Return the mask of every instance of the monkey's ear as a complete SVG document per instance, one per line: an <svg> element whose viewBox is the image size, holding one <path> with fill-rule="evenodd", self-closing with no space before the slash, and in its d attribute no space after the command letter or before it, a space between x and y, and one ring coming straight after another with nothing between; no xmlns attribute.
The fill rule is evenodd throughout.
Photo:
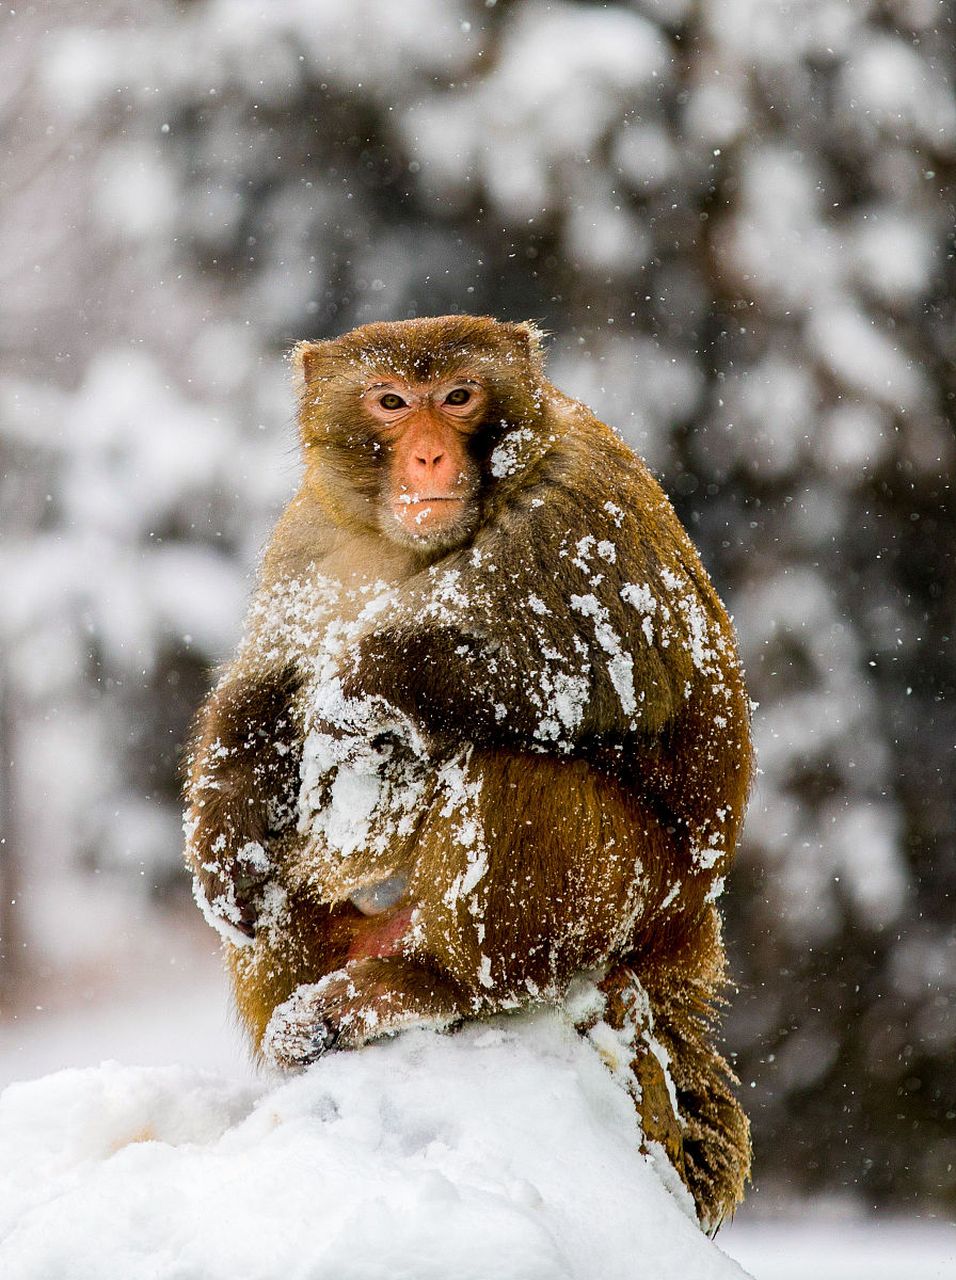
<svg viewBox="0 0 956 1280"><path fill-rule="evenodd" d="M300 341L290 351L289 358L293 374L293 388L298 397L302 396L311 382L315 380L331 343L327 342Z"/></svg>
<svg viewBox="0 0 956 1280"><path fill-rule="evenodd" d="M507 328L517 338L526 352L529 360L536 373L543 371L544 361L543 341L549 335L532 320L508 324Z"/></svg>

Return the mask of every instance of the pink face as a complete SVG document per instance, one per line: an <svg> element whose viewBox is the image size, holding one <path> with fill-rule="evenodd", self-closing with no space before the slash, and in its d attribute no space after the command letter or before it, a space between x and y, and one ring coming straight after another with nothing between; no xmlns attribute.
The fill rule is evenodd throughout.
<svg viewBox="0 0 956 1280"><path fill-rule="evenodd" d="M389 467L385 490L386 504L398 527L385 529L399 540L428 543L441 540L447 532L463 523L476 489L476 468L467 451L467 440L481 423L488 396L479 382L465 378L436 384L413 384L395 379L369 385L361 397L366 412L373 419L378 437L389 451Z"/></svg>

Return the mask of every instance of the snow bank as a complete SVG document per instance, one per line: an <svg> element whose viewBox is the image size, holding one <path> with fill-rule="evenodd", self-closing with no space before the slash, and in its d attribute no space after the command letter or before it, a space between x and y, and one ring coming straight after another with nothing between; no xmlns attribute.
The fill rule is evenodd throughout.
<svg viewBox="0 0 956 1280"><path fill-rule="evenodd" d="M640 1155L633 1104L596 1055L555 1012L544 1012L468 1027L455 1037L416 1032L349 1054L330 1055L303 1075L279 1084L239 1083L184 1067L134 1068L111 1063L10 1086L0 1097L0 1273L8 1280L69 1276L73 1280L192 1280L301 1278L305 1280L595 1280L636 1279L740 1280L745 1273L700 1233L669 1170Z"/></svg>

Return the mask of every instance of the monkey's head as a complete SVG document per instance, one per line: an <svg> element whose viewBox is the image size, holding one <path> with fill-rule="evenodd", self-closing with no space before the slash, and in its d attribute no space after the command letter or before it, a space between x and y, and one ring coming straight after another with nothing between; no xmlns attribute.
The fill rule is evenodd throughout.
<svg viewBox="0 0 956 1280"><path fill-rule="evenodd" d="M344 525L377 529L389 539L433 554L464 543L480 522L484 503L496 482L509 474L509 468L496 461L496 451L507 436L526 449L541 418L543 390L540 334L532 325L504 323L485 317L453 316L365 325L333 341L299 343L293 353L300 398L300 422L308 482L335 520Z"/></svg>

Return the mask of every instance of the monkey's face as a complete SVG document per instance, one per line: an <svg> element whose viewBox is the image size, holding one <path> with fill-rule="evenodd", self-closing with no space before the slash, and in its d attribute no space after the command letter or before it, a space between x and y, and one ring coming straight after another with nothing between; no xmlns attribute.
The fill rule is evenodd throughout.
<svg viewBox="0 0 956 1280"><path fill-rule="evenodd" d="M372 530L430 558L462 545L478 528L488 505L550 437L543 425L539 337L532 326L499 322L486 317L455 316L372 323L328 342L300 342L293 353L300 394L299 420L305 454L307 482L337 525Z"/></svg>
<svg viewBox="0 0 956 1280"><path fill-rule="evenodd" d="M372 381L362 392L361 401L381 459L381 499L380 528L389 539L425 549L447 548L462 542L476 526L478 511L479 470L468 445L483 422L488 405L488 393L479 378L463 377L429 383L415 383L395 377Z"/></svg>

